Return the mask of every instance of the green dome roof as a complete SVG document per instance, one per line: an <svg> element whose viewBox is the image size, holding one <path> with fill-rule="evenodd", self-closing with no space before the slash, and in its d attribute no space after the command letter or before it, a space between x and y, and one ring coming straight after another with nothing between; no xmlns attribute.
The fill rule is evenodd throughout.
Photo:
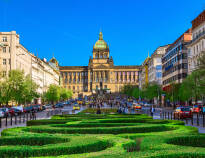
<svg viewBox="0 0 205 158"><path fill-rule="evenodd" d="M94 48L95 49L107 49L108 47L107 43L103 40L103 35L101 31L99 34L99 40L95 43Z"/></svg>

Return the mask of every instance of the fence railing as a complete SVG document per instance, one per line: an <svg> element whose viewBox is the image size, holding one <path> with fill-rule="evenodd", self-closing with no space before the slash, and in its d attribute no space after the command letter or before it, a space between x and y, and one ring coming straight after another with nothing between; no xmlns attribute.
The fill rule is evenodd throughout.
<svg viewBox="0 0 205 158"><path fill-rule="evenodd" d="M40 112L21 113L21 114L13 116L1 117L0 118L0 129L3 128L5 128L13 126L26 124L27 121L31 120L35 120L49 118L54 115L61 114L62 114L62 110L60 109L55 109L53 110Z"/></svg>

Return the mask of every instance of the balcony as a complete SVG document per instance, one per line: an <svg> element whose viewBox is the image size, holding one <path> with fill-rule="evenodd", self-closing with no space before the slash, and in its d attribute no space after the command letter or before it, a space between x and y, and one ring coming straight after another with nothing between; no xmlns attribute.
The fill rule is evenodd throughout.
<svg viewBox="0 0 205 158"><path fill-rule="evenodd" d="M203 31L203 32L199 34L194 38L192 40L189 44L193 43L199 39L200 38L204 36L205 38L205 31Z"/></svg>

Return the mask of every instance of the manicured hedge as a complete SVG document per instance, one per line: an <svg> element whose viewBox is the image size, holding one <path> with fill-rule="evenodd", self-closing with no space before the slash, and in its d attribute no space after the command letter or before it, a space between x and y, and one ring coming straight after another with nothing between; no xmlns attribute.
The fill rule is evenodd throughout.
<svg viewBox="0 0 205 158"><path fill-rule="evenodd" d="M22 143L20 146L12 145L6 141L3 143L8 143L9 146L4 146L0 147L0 156L1 158L5 158L12 157L10 158L18 157L22 157L45 156L54 156L65 154L73 154L78 153L93 152L103 150L109 147L113 144L107 141L102 141L95 138L89 137L89 139L87 138L82 138L81 136L81 139L77 138L70 143L62 143L53 145L35 146L24 145L22 147ZM27 141L24 143L28 143Z"/></svg>
<svg viewBox="0 0 205 158"><path fill-rule="evenodd" d="M27 123L30 127L22 127L4 130L0 139L0 158L15 157L31 157L68 158L130 158L196 158L205 157L205 152L204 148L205 144L205 135L201 134L198 134L197 129L193 127L184 126L184 122L176 120L154 120L148 116L139 114L135 115L103 114L99 115L95 114L86 114L82 113L77 115L55 115L49 120L44 120L30 121Z"/></svg>
<svg viewBox="0 0 205 158"><path fill-rule="evenodd" d="M186 136L176 137L172 138L167 141L168 144L181 145L185 146L200 147L205 147L205 135L203 136L193 135L195 136Z"/></svg>
<svg viewBox="0 0 205 158"><path fill-rule="evenodd" d="M35 120L27 121L27 126L40 125L57 124L64 124L68 122L68 120L58 120L50 119L46 119L44 120Z"/></svg>
<svg viewBox="0 0 205 158"><path fill-rule="evenodd" d="M96 114L98 109L96 108L88 108L86 109L79 113L79 114L83 114L87 113L92 114ZM104 108L99 109L101 110L101 113L108 114L113 113L117 113L117 109L115 108L112 109Z"/></svg>

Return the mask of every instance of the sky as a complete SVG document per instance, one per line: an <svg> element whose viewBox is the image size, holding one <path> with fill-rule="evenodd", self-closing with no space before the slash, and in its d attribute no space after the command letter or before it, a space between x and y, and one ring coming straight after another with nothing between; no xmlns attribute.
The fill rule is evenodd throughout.
<svg viewBox="0 0 205 158"><path fill-rule="evenodd" d="M93 46L98 39L100 30L102 30L104 40L108 43L110 50L110 54L113 58L115 65L140 65L145 59L149 53L151 54L159 47L173 42L191 26L191 21L205 9L205 0L116 0L42 0L0 0L0 32L15 31L20 35L20 43L31 52L37 55L41 58L45 58L49 59L55 56L61 66L87 66L89 61L89 57L92 56L92 52Z"/></svg>

